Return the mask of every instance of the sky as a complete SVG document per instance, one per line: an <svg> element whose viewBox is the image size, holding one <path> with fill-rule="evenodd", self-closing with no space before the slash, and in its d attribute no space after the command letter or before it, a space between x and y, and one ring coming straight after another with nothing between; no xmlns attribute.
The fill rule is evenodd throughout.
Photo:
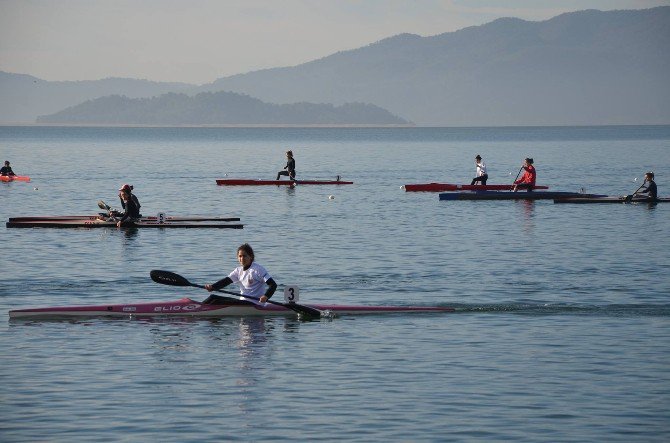
<svg viewBox="0 0 670 443"><path fill-rule="evenodd" d="M77 80L96 80L109 77L139 78L156 81L204 84L226 76L267 68L297 65L341 51L358 48L397 34L408 33L429 36L487 23L501 17L515 17L531 21L542 21L565 12L589 9L641 9L670 4L670 0L0 0L0 71L32 75L48 81Z"/></svg>

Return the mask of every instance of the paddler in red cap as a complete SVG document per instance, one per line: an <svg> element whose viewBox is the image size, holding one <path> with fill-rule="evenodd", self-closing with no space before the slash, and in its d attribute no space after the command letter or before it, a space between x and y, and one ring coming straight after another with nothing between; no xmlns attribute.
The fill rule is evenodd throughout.
<svg viewBox="0 0 670 443"><path fill-rule="evenodd" d="M141 217L140 210L141 206L136 196L132 194L133 186L125 184L119 189L119 196L124 213L121 219L117 223L117 227L120 227L124 224L131 223Z"/></svg>

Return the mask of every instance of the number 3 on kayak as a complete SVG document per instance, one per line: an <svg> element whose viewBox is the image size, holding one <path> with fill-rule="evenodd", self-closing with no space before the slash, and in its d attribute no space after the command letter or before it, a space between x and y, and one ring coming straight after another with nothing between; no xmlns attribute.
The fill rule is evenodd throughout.
<svg viewBox="0 0 670 443"><path fill-rule="evenodd" d="M289 285L291 286L286 286L284 289L284 301L287 303L297 303L299 300L299 289L297 286Z"/></svg>

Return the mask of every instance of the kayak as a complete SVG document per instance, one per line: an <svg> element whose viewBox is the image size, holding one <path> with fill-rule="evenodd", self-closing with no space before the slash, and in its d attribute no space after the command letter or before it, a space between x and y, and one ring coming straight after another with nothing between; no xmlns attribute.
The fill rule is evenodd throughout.
<svg viewBox="0 0 670 443"><path fill-rule="evenodd" d="M271 180L249 179L217 179L216 181L217 185L224 186L248 186L271 185L281 186L306 185L339 185L354 184L350 181L343 181L338 178L337 180Z"/></svg>
<svg viewBox="0 0 670 443"><path fill-rule="evenodd" d="M221 304L206 304L187 298L171 301L128 304L35 308L9 310L9 317L13 319L19 318L44 319L84 317L155 317L164 316L197 317L252 316L296 316L296 312L283 306L267 304L261 305L247 301L224 297ZM436 313L453 312L454 308L431 306L360 306L338 305L308 305L311 307L338 315L397 313Z"/></svg>
<svg viewBox="0 0 670 443"><path fill-rule="evenodd" d="M599 197L574 197L554 199L554 203L651 203L649 204L658 203L670 202L670 198L659 198L655 201L651 201L645 196L638 196L634 197L629 201L626 200L626 196L603 196Z"/></svg>
<svg viewBox="0 0 670 443"><path fill-rule="evenodd" d="M407 184L403 186L406 192L433 192L456 191L464 190L481 191L497 190L500 191L506 190L508 191L512 189L513 185L505 185L501 184L493 185L469 185L461 184L439 183L426 183L422 184ZM548 186L536 186L535 189L548 189Z"/></svg>
<svg viewBox="0 0 670 443"><path fill-rule="evenodd" d="M8 222L52 221L75 220L107 220L109 216L105 213L100 213L97 215L73 215L51 216L26 216L9 218ZM202 222L206 221L219 222L241 221L239 217L232 217L228 218L218 217L199 217L195 216L191 217L170 216L166 216L164 220L175 222L183 222L187 221L194 222ZM156 216L140 217L140 221L155 221L159 218Z"/></svg>
<svg viewBox="0 0 670 443"><path fill-rule="evenodd" d="M604 195L569 192L534 191L530 192L523 190L518 192L504 191L472 191L439 193L439 200L548 200L565 198L570 197L584 197L588 198L601 197L605 197Z"/></svg>
<svg viewBox="0 0 670 443"><path fill-rule="evenodd" d="M15 221L11 220L6 223L6 228L116 228L117 221L110 221L97 219L89 220L72 219L54 220L37 220ZM162 223L155 220L140 220L131 225L123 227L142 228L158 228L162 229L173 228L221 228L242 229L244 224L238 224L186 221L166 221Z"/></svg>
<svg viewBox="0 0 670 443"><path fill-rule="evenodd" d="M26 176L16 176L18 175L12 176L6 176L2 175L4 176L0 176L0 181L4 182L21 181L28 182L30 181L30 177Z"/></svg>

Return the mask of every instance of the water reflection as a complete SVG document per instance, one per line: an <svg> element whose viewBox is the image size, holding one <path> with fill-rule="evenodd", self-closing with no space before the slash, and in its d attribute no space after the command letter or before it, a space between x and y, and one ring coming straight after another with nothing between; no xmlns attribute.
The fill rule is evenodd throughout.
<svg viewBox="0 0 670 443"><path fill-rule="evenodd" d="M134 227L130 226L132 227L127 227L122 229L122 230L124 234L124 238L127 240L132 240L136 238L138 234L139 230L137 227ZM126 241L124 244L128 244Z"/></svg>
<svg viewBox="0 0 670 443"><path fill-rule="evenodd" d="M520 221L522 225L524 232L531 233L534 231L535 226L534 221L535 211L535 207L536 203L535 200L525 200L521 199L515 201L517 208L520 208L520 213L522 217Z"/></svg>

